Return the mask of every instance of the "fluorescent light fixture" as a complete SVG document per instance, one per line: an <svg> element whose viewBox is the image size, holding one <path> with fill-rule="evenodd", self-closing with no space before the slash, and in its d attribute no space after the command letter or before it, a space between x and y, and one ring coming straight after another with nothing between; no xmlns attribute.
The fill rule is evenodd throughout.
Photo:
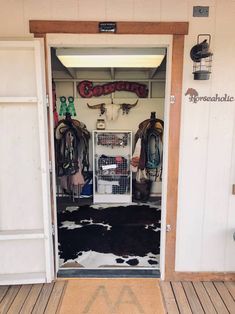
<svg viewBox="0 0 235 314"><path fill-rule="evenodd" d="M70 49L72 48L65 49L67 48L59 49L59 48L55 50L57 56L61 62L65 67L78 68L145 68L154 68L158 67L161 63L166 53L166 48L78 48Z"/></svg>

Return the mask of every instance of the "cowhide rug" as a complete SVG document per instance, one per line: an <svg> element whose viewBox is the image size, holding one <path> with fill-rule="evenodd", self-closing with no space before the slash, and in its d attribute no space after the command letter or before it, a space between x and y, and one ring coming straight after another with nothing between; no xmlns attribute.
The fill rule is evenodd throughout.
<svg viewBox="0 0 235 314"><path fill-rule="evenodd" d="M58 213L58 232L60 263L60 267L74 265L87 268L110 267L159 267L161 213L160 206L155 204L141 204L133 203L130 205L112 205L102 204L89 206L85 205L78 207L67 207L65 211Z"/></svg>

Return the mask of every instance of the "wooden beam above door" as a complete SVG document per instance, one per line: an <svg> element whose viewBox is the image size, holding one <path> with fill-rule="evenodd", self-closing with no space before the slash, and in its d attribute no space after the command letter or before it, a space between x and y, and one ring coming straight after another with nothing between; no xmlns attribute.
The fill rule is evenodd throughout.
<svg viewBox="0 0 235 314"><path fill-rule="evenodd" d="M34 33L35 37L43 36L43 34L52 33L88 34L92 34L99 33L99 21L73 21L39 20L30 20L29 23L30 29L30 33ZM154 34L177 35L187 35L189 23L187 22L116 22L117 27L116 34Z"/></svg>

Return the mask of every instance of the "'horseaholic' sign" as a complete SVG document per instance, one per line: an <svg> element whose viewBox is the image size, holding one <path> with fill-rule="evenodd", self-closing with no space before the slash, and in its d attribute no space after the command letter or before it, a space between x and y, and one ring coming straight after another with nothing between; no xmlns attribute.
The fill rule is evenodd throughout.
<svg viewBox="0 0 235 314"><path fill-rule="evenodd" d="M231 96L226 93L224 95L220 95L216 93L214 96L200 96L198 92L194 89L192 88L188 88L185 94L185 96L189 95L189 101L195 103L199 102L197 101L210 102L230 102L235 101L235 97Z"/></svg>

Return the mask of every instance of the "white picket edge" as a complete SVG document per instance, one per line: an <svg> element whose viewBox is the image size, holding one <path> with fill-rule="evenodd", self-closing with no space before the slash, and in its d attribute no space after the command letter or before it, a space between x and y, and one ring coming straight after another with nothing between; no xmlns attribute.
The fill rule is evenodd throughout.
<svg viewBox="0 0 235 314"><path fill-rule="evenodd" d="M40 40L36 39L34 42L35 46L35 61L36 83L37 95L39 99L38 104L38 112L39 134L41 164L42 191L43 205L43 221L44 225L45 245L45 256L46 276L48 282L54 279L53 260L52 233L51 213L50 194L49 160L48 136L47 113L46 99L45 80L45 62Z"/></svg>

